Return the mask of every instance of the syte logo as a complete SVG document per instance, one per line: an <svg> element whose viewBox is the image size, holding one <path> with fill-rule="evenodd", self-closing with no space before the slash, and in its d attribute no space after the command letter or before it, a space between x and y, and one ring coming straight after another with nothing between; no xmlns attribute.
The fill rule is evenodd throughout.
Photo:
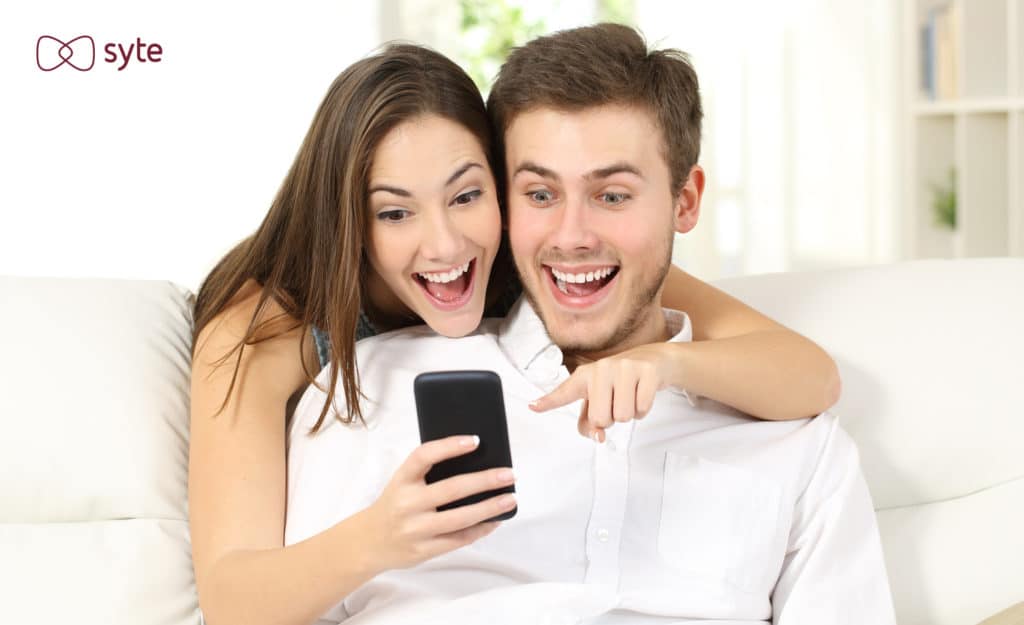
<svg viewBox="0 0 1024 625"><path fill-rule="evenodd" d="M94 38L89 35L81 35L65 41L49 35L43 35L38 38L36 46L36 60L38 68L46 73L62 67L68 67L83 72L93 70L96 60L96 46ZM117 71L122 71L133 62L142 63L158 63L162 61L163 47L157 43L145 43L138 36L135 41L124 44L116 42L108 42L103 47L105 63L117 66Z"/></svg>

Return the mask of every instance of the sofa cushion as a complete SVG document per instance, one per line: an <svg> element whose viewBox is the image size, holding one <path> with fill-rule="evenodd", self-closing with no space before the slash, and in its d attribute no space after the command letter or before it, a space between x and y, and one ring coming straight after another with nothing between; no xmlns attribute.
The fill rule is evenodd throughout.
<svg viewBox="0 0 1024 625"><path fill-rule="evenodd" d="M1024 552L1024 414L1020 394L1024 369L1024 258L926 260L863 268L742 277L718 282L718 286L819 343L837 359L843 382L842 400L832 409L855 440L877 510L899 625L960 625L974 623L1024 598L1020 572Z"/></svg>
<svg viewBox="0 0 1024 625"><path fill-rule="evenodd" d="M172 625L200 622L191 565L187 519L187 478L192 295L169 282L0 277L4 306L0 337L0 429L0 548L5 564L0 568L4 621L27 625L72 620L78 625L120 623Z"/></svg>

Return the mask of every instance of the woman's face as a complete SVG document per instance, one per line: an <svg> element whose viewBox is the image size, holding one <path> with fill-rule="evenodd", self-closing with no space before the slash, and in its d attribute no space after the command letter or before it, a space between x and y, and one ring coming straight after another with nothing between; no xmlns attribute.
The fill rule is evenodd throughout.
<svg viewBox="0 0 1024 625"><path fill-rule="evenodd" d="M483 315L487 282L500 243L501 223L496 188L485 153L476 137L463 126L436 115L425 115L400 124L385 136L375 151L368 191L370 216L368 258L372 272L370 290L374 304L385 313L396 314L412 311L439 334L453 337L464 336L477 328ZM391 291L398 301L379 295L381 283Z"/></svg>

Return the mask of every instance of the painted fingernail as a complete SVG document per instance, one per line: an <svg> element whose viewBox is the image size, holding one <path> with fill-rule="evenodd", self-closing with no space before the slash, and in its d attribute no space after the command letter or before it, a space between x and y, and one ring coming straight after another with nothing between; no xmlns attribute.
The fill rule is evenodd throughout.
<svg viewBox="0 0 1024 625"><path fill-rule="evenodd" d="M497 474L498 481L503 483L510 482L514 481L514 475L512 469L501 469Z"/></svg>
<svg viewBox="0 0 1024 625"><path fill-rule="evenodd" d="M502 508L512 508L515 504L515 496L508 494L501 496L498 500L498 505Z"/></svg>
<svg viewBox="0 0 1024 625"><path fill-rule="evenodd" d="M467 436L460 439L459 442L460 446L465 447L476 447L479 443L479 437L475 435L471 436Z"/></svg>

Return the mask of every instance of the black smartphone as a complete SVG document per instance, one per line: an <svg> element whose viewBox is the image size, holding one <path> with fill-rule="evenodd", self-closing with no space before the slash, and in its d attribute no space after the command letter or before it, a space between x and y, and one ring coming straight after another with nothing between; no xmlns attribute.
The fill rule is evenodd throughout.
<svg viewBox="0 0 1024 625"><path fill-rule="evenodd" d="M421 442L426 442L454 435L478 435L480 443L473 452L445 460L433 466L426 475L426 482L431 483L457 475L500 467L512 467L511 455L501 381L494 371L477 370L428 372L420 374L414 379L414 391ZM479 502L497 495L516 492L513 485L475 494L438 507L439 511ZM488 520L493 521L511 519L516 513L517 507Z"/></svg>

